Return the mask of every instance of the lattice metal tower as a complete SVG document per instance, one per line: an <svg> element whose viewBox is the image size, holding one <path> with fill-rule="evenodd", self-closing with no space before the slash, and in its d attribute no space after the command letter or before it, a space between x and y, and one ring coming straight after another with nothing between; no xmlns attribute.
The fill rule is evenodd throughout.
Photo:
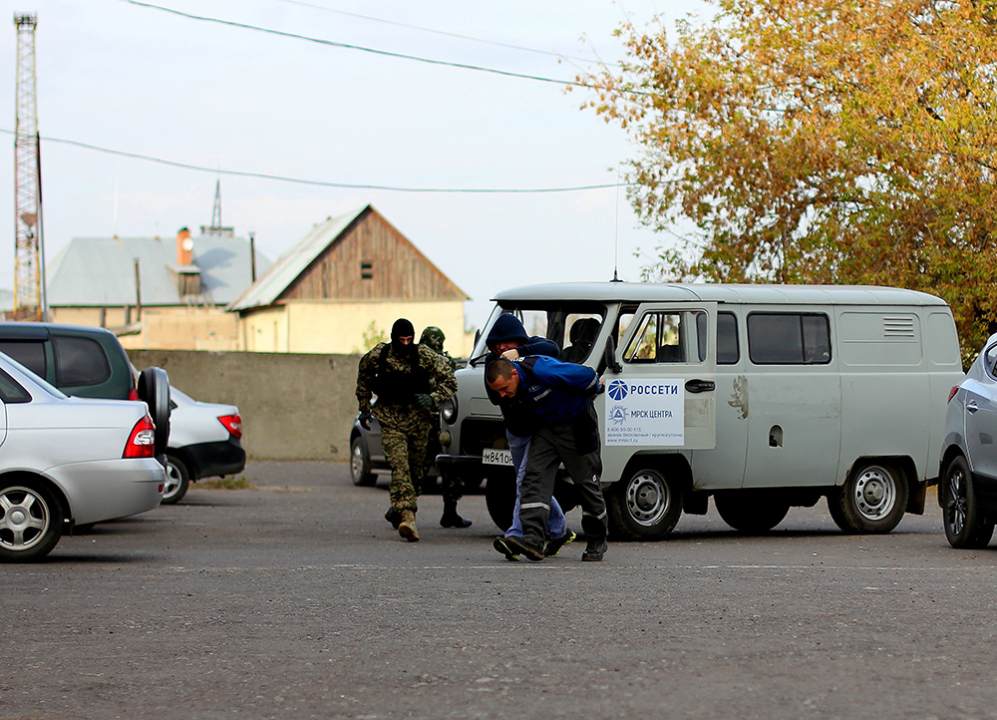
<svg viewBox="0 0 997 720"><path fill-rule="evenodd" d="M37 112L35 46L36 14L14 14L14 21L18 34L17 54L17 95L15 139L15 267L14 304L15 320L43 320L47 315L44 288L44 247L42 237L42 219L40 153Z"/></svg>

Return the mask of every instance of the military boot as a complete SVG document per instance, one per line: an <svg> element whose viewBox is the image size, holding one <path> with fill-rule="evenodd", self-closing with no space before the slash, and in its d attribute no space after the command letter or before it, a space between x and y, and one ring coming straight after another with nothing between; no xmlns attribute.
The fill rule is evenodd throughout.
<svg viewBox="0 0 997 720"><path fill-rule="evenodd" d="M457 501L444 501L444 511L440 521L440 525L445 528L457 528L462 529L472 526L472 521L462 518L457 512Z"/></svg>
<svg viewBox="0 0 997 720"><path fill-rule="evenodd" d="M401 521L398 527L399 535L410 542L417 542L419 538L416 527L414 511L406 509L401 511Z"/></svg>

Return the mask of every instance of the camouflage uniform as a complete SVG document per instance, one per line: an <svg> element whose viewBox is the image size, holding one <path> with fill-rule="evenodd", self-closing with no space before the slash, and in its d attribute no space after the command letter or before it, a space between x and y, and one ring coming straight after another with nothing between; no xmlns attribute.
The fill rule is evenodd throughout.
<svg viewBox="0 0 997 720"><path fill-rule="evenodd" d="M392 508L397 511L417 509L417 497L425 460L427 441L432 425L439 422L434 411L417 407L414 402L414 393L411 399L383 398L371 406L376 378L379 372L381 354L385 347L391 347L389 343L381 343L362 357L359 363L356 394L361 412L370 412L379 420L382 431L382 446L392 470L390 493ZM431 385L430 397L438 404L456 393L457 385L450 364L426 345L417 346L419 368L428 373ZM412 370L407 362L396 357L393 349L389 349L386 356L386 369L402 373Z"/></svg>
<svg viewBox="0 0 997 720"><path fill-rule="evenodd" d="M444 350L445 335L440 328L433 326L427 326L420 337L420 345L427 346L443 357L449 364L452 371L456 371L459 363ZM445 503L450 502L455 503L462 498L464 486L462 478L454 473L449 473L442 476L442 495ZM442 448L439 441L440 429L438 421L432 425L429 433L427 445L429 452L426 457L424 475L427 475L432 465L435 461L435 454L439 453Z"/></svg>

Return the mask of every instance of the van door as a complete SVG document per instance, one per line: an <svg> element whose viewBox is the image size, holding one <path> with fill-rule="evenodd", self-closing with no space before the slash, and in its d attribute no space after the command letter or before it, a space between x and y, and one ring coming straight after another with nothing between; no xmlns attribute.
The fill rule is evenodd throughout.
<svg viewBox="0 0 997 720"><path fill-rule="evenodd" d="M831 320L826 308L808 308L777 310L765 308L748 313L746 322L749 366L746 376L748 439L743 488L826 486L839 484L839 461L842 427L842 409L839 361L831 347Z"/></svg>
<svg viewBox="0 0 997 720"><path fill-rule="evenodd" d="M600 415L604 443L603 454L606 467L621 471L634 451L651 450L711 449L715 447L716 399L716 303L695 302L691 303L644 303L631 313L622 313L619 319L622 339L616 351L617 369L607 369L605 398Z"/></svg>

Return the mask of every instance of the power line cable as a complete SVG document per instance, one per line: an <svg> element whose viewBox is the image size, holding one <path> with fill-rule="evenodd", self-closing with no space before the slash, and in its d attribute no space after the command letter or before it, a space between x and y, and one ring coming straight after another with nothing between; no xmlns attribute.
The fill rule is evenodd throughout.
<svg viewBox="0 0 997 720"><path fill-rule="evenodd" d="M475 42L522 51L582 62L601 62L596 58L585 58L508 43L486 39L415 25L360 14L328 7L298 0L274 0L278 2L316 9L332 13L419 31Z"/></svg>
<svg viewBox="0 0 997 720"><path fill-rule="evenodd" d="M301 40L317 44L359 51L382 56L415 61L428 64L482 72L504 76L566 86L580 87L599 90L600 86L579 81L562 80L467 64L438 60L349 44L232 21L197 15L137 0L118 0L135 6L157 10L189 19L255 31L287 38ZM622 92L639 95L652 95L652 93L635 90L623 90Z"/></svg>
<svg viewBox="0 0 997 720"><path fill-rule="evenodd" d="M540 194L584 191L617 187L617 183L599 184L582 186L543 188L423 188L310 180L256 172L221 169L168 160L147 155L103 147L73 140L42 136L40 139L46 142L62 144L112 155L151 162L177 168L220 175L227 175L276 181L311 186L372 190L412 193L465 194ZM0 133L15 135L14 131L0 127Z"/></svg>

